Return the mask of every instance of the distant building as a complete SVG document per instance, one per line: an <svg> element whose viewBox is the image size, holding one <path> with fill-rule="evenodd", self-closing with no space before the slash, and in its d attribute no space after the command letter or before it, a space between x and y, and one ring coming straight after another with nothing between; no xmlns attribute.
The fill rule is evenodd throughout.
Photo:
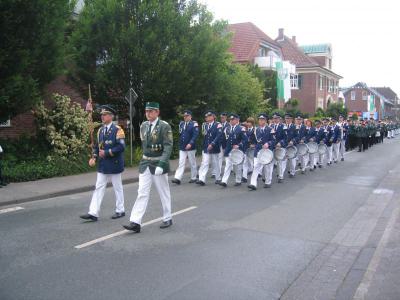
<svg viewBox="0 0 400 300"><path fill-rule="evenodd" d="M296 73L290 75L291 87L291 97L299 100L299 109L304 112L313 114L319 108L326 109L330 103L337 103L339 100L339 81L342 77L332 70L332 46L329 44L322 44L299 46L294 35L291 39L284 35L284 29L279 29L278 36L275 40L281 47L283 59L289 61L295 65Z"/></svg>
<svg viewBox="0 0 400 300"><path fill-rule="evenodd" d="M345 98L345 104L349 112L349 115L356 114L364 118L369 118L374 117L375 119L392 118L395 114L395 105L397 105L398 99L396 94L389 88L376 88L368 87L366 83L359 82L348 88L343 89L343 93Z"/></svg>
<svg viewBox="0 0 400 300"><path fill-rule="evenodd" d="M278 72L278 76L282 82L282 99L289 100L291 97L291 91L290 82L291 74L295 74L296 70L294 65L289 62L284 60L282 52L281 45L266 34L254 24L250 22L244 22L246 23L229 24L228 29L232 34L232 44L229 50L233 55L234 62L242 64L251 64L256 65L267 74L273 72Z"/></svg>

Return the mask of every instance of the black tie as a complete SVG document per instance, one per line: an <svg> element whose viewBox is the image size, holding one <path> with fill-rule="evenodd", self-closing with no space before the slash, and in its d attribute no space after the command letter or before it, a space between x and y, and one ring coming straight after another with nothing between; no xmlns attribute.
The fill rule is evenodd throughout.
<svg viewBox="0 0 400 300"><path fill-rule="evenodd" d="M148 132L148 136L152 135L151 134L152 125L154 124L150 123L149 129Z"/></svg>

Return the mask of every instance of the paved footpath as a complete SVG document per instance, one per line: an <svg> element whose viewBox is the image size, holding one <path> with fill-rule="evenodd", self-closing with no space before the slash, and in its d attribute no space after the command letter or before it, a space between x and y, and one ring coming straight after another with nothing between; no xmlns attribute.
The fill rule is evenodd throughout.
<svg viewBox="0 0 400 300"><path fill-rule="evenodd" d="M175 225L166 230L159 229L161 206L157 194L152 191L141 234L134 234L124 231L121 225L128 223L128 217L116 220L110 219L115 203L112 189L107 189L99 221L94 223L79 220L79 215L87 212L92 190L0 207L0 299L183 299L249 299L328 300L333 299L400 300L400 196L400 137L375 146L364 153L353 152L345 154L346 161L303 175L298 173L294 179L287 178L282 184L274 182L271 188L249 192L245 186L233 187L232 180L226 189L215 185L210 178L205 187L189 184L187 175L181 186L171 185ZM126 212L130 212L137 193L137 182L124 184ZM62 183L53 183L62 187L68 185L67 177ZM21 189L22 190L29 195L29 188ZM93 186L93 178L87 181Z"/></svg>
<svg viewBox="0 0 400 300"><path fill-rule="evenodd" d="M11 183L0 190L0 206L22 203L37 200L88 191L93 190L96 180L96 172L90 172L90 173L68 176L51 178L34 181L17 183ZM130 168L126 168L122 175L123 183L126 184L137 182L139 173L137 167ZM177 167L178 163L178 160L171 160L171 175Z"/></svg>

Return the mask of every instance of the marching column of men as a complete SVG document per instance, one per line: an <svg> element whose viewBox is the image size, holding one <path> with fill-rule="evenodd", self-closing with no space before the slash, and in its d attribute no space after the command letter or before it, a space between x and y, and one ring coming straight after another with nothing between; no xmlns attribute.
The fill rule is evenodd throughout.
<svg viewBox="0 0 400 300"><path fill-rule="evenodd" d="M248 185L249 191L256 190L260 177L264 183L264 189L272 186L273 172L276 167L278 183L283 182L287 163L289 177L294 178L299 163L301 174L306 174L306 169L315 170L344 160L344 152L358 147L359 152L365 151L377 143L383 143L384 138L392 139L399 134L400 126L397 121L377 121L373 119L355 120L345 120L343 116L339 116L338 120L325 118L321 121L304 120L301 115L296 115L294 123L292 114L281 115L274 113L270 122L268 115L263 113L258 115L257 127L253 118L248 118L242 126L239 114L220 113L221 122L216 121L216 113L210 110L205 113L205 121L200 128L199 124L192 119L192 111L184 110L183 120L179 124L179 163L172 182L181 185L187 159L190 166L190 182L204 187L210 166L216 183L226 188L232 171L235 176L235 187L248 181L248 175L252 174ZM158 102L147 102L145 108L147 122L143 122L140 128L143 155L139 165L139 179L138 194L130 216L130 223L122 226L127 230L139 233L150 195L153 182L160 197L163 210L163 218L159 228L167 228L172 225L171 196L168 178L169 162L173 144L173 136L171 126L160 118L160 108ZM79 217L89 221L97 221L106 186L110 180L113 184L116 201L115 213L110 218L117 219L125 216L123 187L121 174L124 170L125 135L123 129L112 122L115 112L110 106L104 104L101 108L103 126L99 129L89 165L98 167L96 186L90 204L88 213ZM203 137L201 166L197 172L196 145L201 132ZM222 161L225 157L225 167L222 173Z"/></svg>
<svg viewBox="0 0 400 300"><path fill-rule="evenodd" d="M294 117L288 113L282 116L275 112L270 118L265 114L258 115L258 126L255 126L253 117L240 124L240 115L223 113L220 114L221 122L216 121L216 113L208 110L205 115L205 121L202 126L202 133L204 137L202 151L202 161L196 183L203 187L206 183L206 179L210 163L212 166L212 176L217 184L226 187L231 173L235 175L235 187L248 182L248 188L254 191L257 187L257 181L262 178L265 188L271 187L274 167L277 170L278 183L283 182L286 167L290 178L294 178L299 165L301 174L305 174L307 169L314 171L317 167L322 168L344 160L345 151L352 149L349 140L356 134L358 145L364 150L376 143L382 142L384 137L392 138L399 132L399 126L393 122L378 122L371 119L358 122L347 120L341 115L338 119L332 118L325 118L316 121L306 120L299 114ZM274 158L266 163L258 155L262 149L268 149L274 153ZM189 138L180 126L180 138ZM185 154L180 152L180 161L185 160ZM318 147L317 151L308 151L309 147ZM171 182L179 184L181 179L177 178ZM305 152L297 151L297 147L308 150ZM194 182L193 172L189 183ZM222 171L223 157L225 161L225 167ZM248 181L248 174L252 175Z"/></svg>

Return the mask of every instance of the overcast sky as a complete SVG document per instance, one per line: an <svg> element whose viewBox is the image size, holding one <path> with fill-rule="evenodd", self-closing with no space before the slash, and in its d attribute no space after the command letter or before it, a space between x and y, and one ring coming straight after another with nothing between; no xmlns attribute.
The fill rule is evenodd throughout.
<svg viewBox="0 0 400 300"><path fill-rule="evenodd" d="M247 22L252 22L273 39L277 38L278 28L285 28L285 35L290 37L295 35L299 45L315 43L332 43L333 67L334 71L344 77L340 82L341 87L350 86L361 80L371 86L390 86L400 97L400 7L396 0L377 0L373 1L347 0L317 0L277 0L273 1L263 0L200 0L213 12L216 19L224 19L230 23Z"/></svg>

